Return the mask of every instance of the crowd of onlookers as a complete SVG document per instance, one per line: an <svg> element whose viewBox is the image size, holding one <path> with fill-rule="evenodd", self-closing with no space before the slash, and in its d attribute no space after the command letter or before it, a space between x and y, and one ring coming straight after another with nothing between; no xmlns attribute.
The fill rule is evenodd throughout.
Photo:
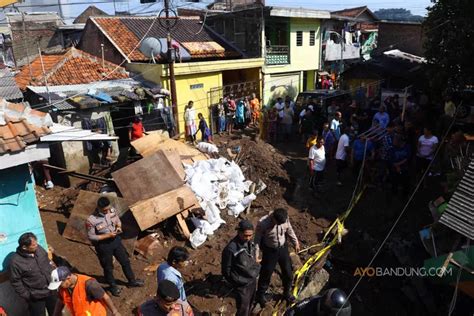
<svg viewBox="0 0 474 316"><path fill-rule="evenodd" d="M217 134L232 133L237 129L244 129L250 127L258 127L259 138L272 143L286 143L290 141L298 140L305 144L308 151L309 166L311 174L310 187L316 190L321 189L327 162L335 165L338 186L347 180L346 168L351 167L354 177L358 177L360 170L364 169L362 181L383 188L391 187L394 193L399 191L408 194L412 180L419 179L430 164L440 143L440 137L455 114L457 105L448 96L440 112L431 104L425 94L401 96L393 95L385 97L380 101L373 99L370 103L357 97L341 99L330 95L326 97L294 101L288 96L273 99L270 106L263 106L255 94L237 99L230 95L219 100L212 113L212 120ZM212 141L212 130L201 115L199 126L204 141ZM463 138L462 133L451 130L458 142Z"/></svg>

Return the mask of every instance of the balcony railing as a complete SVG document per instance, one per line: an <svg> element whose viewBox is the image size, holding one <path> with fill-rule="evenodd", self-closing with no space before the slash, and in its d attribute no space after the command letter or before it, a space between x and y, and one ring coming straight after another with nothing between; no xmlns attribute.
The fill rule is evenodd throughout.
<svg viewBox="0 0 474 316"><path fill-rule="evenodd" d="M265 61L267 65L276 65L289 64L290 62L290 53L289 46L283 45L274 45L270 46L266 46L266 52Z"/></svg>

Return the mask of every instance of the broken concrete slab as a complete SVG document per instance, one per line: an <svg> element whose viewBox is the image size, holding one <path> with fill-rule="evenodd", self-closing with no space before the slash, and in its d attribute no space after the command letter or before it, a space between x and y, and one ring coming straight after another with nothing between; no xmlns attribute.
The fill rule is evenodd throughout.
<svg viewBox="0 0 474 316"><path fill-rule="evenodd" d="M185 210L194 206L199 207L199 203L193 191L187 186L181 186L181 187L139 202L138 202L131 206L131 210L141 230L147 229L167 219L180 213Z"/></svg>
<svg viewBox="0 0 474 316"><path fill-rule="evenodd" d="M86 244L91 244L88 238L85 223L87 219L96 210L97 201L100 197L105 196L109 198L111 202L122 222L123 232L121 236L125 246L130 253L133 253L134 248L134 244L139 232L138 225L129 211L129 201L119 197L114 193L105 193L101 194L93 192L81 190L75 202L70 216L62 236L68 239Z"/></svg>
<svg viewBox="0 0 474 316"><path fill-rule="evenodd" d="M127 166L112 173L113 178L122 195L133 204L139 201L148 199L178 188L185 183L174 167L172 163L168 160L168 156L162 151L157 151L151 155L135 162Z"/></svg>

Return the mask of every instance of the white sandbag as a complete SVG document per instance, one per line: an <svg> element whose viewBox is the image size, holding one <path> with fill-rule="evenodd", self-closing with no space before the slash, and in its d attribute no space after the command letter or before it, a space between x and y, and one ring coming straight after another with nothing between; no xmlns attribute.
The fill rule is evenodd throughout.
<svg viewBox="0 0 474 316"><path fill-rule="evenodd" d="M205 212L207 220L195 218L191 219L197 228L190 237L195 239L191 242L195 249L205 241L205 236L213 234L216 229L225 222L221 217L219 208L223 209L227 208L229 215L238 216L255 198L255 194L250 194L245 197L245 192L249 192L252 181L246 180L239 166L234 162L230 162L225 158L197 161L191 165L185 165L186 181L200 202L201 206Z"/></svg>
<svg viewBox="0 0 474 316"><path fill-rule="evenodd" d="M228 215L232 215L236 217L238 217L240 213L244 211L245 209L245 207L240 203L238 203L234 205L228 207Z"/></svg>
<svg viewBox="0 0 474 316"><path fill-rule="evenodd" d="M210 154L214 153L218 153L218 149L216 145L204 142L199 142L196 146L198 150L199 150L204 153L208 153Z"/></svg>
<svg viewBox="0 0 474 316"><path fill-rule="evenodd" d="M192 233L190 237L190 242L192 247L195 249L197 248L204 243L207 239L207 235L202 232L201 229L195 229Z"/></svg>
<svg viewBox="0 0 474 316"><path fill-rule="evenodd" d="M245 196L243 200L242 199L241 203L244 207L248 207L252 201L254 201L256 199L256 195L254 194L250 194L246 196Z"/></svg>

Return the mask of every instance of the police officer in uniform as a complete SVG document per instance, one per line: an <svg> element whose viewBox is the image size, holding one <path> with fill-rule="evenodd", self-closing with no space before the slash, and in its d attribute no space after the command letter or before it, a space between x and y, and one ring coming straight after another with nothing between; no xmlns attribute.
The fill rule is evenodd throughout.
<svg viewBox="0 0 474 316"><path fill-rule="evenodd" d="M122 269L128 281L128 287L142 287L144 284L144 280L136 279L131 267L128 253L122 243L119 235L123 232L121 222L115 210L110 204L110 200L106 197L101 197L98 199L96 211L87 218L86 225L87 233L89 239L95 247L99 261L104 271L104 275L108 284L110 285L110 293L115 296L120 296L121 289L116 285L116 281L113 274L113 257L115 257L122 267Z"/></svg>
<svg viewBox="0 0 474 316"><path fill-rule="evenodd" d="M180 295L178 288L173 282L165 279L159 282L156 297L142 304L137 311L138 316L193 316L193 312L192 309L188 303L179 299Z"/></svg>

